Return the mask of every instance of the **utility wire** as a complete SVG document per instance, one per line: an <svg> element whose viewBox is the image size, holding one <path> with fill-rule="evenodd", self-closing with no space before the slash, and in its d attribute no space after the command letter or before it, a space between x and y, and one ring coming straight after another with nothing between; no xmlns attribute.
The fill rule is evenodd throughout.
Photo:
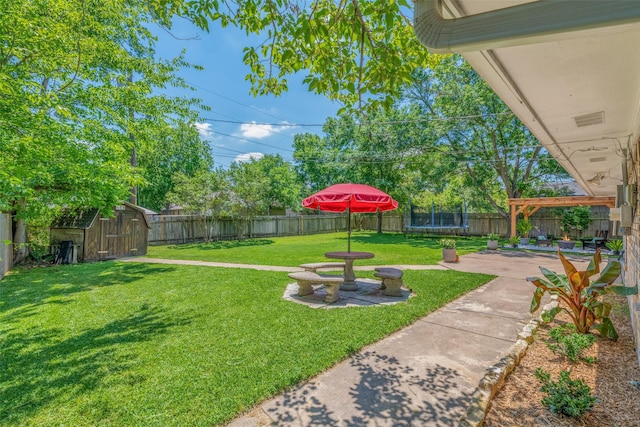
<svg viewBox="0 0 640 427"><path fill-rule="evenodd" d="M509 111L504 112L473 115L459 116L427 118L403 120L378 121L371 123L360 123L348 124L337 122L334 124L338 127L348 127L374 126L396 124L404 124L419 123L437 121L464 120L468 120L477 118L494 117L504 115L512 115L513 113ZM225 120L209 118L201 118L202 120L210 122L221 122L219 123L258 125L264 126L295 127L322 127L326 124L316 124L312 123L300 124L288 122L279 123L234 121L235 120Z"/></svg>
<svg viewBox="0 0 640 427"><path fill-rule="evenodd" d="M272 117L278 120L281 120L285 122L290 123L290 122L275 115L262 110L243 103L211 90L198 85L188 81L186 83L203 91L207 92L224 99L248 109L252 110L264 115ZM208 121L219 121L214 119L208 119L204 118L203 120ZM253 123L241 122L235 122L238 124L251 124ZM219 113L215 112L218 114L225 115L220 113ZM229 123L233 123L231 120ZM224 115L228 118L229 116Z"/></svg>
<svg viewBox="0 0 640 427"><path fill-rule="evenodd" d="M293 150L272 145L252 140L245 138L232 135L216 131L211 131L215 134L225 136L231 138L240 140L258 145L265 146L267 147L290 152L293 152Z"/></svg>

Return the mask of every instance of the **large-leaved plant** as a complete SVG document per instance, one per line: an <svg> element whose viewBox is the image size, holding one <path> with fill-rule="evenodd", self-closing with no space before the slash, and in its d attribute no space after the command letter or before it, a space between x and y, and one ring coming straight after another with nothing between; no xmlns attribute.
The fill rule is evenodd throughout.
<svg viewBox="0 0 640 427"><path fill-rule="evenodd" d="M538 310L543 295L547 292L558 297L558 306L545 313L544 321L552 321L559 312L564 311L569 315L579 333L588 333L591 328L598 330L601 336L615 340L619 337L610 319L611 304L600 298L607 293L615 293L621 295L632 295L638 293L638 287L626 287L622 285L612 285L621 273L621 264L617 261L610 261L602 271L600 271L601 256L599 248L592 258L586 270L580 271L557 250L566 274L560 275L543 267L539 267L546 280L538 277L528 278L536 287L530 309L532 313ZM592 278L598 274L600 275L592 281Z"/></svg>

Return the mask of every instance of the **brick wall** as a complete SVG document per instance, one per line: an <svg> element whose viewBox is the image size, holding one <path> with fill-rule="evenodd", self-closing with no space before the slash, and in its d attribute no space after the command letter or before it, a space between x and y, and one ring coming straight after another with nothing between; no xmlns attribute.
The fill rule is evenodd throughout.
<svg viewBox="0 0 640 427"><path fill-rule="evenodd" d="M627 286L637 286L640 282L640 216L639 209L640 203L636 202L635 211L635 215L631 235L625 237L625 256L624 281ZM640 364L640 295L628 296L631 318L631 322L633 327L638 358ZM640 153L636 152L633 159L634 167L630 168L629 184L640 184L639 180L640 168Z"/></svg>

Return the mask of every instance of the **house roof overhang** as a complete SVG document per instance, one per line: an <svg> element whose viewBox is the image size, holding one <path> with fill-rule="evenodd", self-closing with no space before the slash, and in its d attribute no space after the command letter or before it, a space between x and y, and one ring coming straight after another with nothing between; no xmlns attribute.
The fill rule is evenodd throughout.
<svg viewBox="0 0 640 427"><path fill-rule="evenodd" d="M607 0L588 2L577 0L554 1L508 0L497 1L451 0L416 0L414 18L416 35L432 50L459 52L536 136L540 142L574 178L589 196L614 196L617 188L626 178L623 172L629 159L637 154L637 142L640 135L640 21L640 2Z"/></svg>

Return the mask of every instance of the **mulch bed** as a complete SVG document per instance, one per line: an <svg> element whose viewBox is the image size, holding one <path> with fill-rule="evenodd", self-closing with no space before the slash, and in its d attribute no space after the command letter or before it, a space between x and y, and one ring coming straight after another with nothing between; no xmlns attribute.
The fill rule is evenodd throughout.
<svg viewBox="0 0 640 427"><path fill-rule="evenodd" d="M582 362L571 364L564 356L555 354L545 344L549 339L547 331L570 320L563 313L557 316L554 323L547 325L541 325L532 344L518 366L507 379L505 384L492 401L484 423L486 427L505 426L537 426L640 427L640 387L635 386L631 381L640 381L640 368L634 345L626 298L617 296L607 296L614 305L611 318L620 337L617 342L598 337L595 344L584 352L585 356L597 357L598 361L592 365ZM560 371L571 369L571 379L583 379L598 399L593 408L579 419L554 414L540 402L545 394L540 392L541 382L533 375L538 366L551 373L553 379L557 379Z"/></svg>

